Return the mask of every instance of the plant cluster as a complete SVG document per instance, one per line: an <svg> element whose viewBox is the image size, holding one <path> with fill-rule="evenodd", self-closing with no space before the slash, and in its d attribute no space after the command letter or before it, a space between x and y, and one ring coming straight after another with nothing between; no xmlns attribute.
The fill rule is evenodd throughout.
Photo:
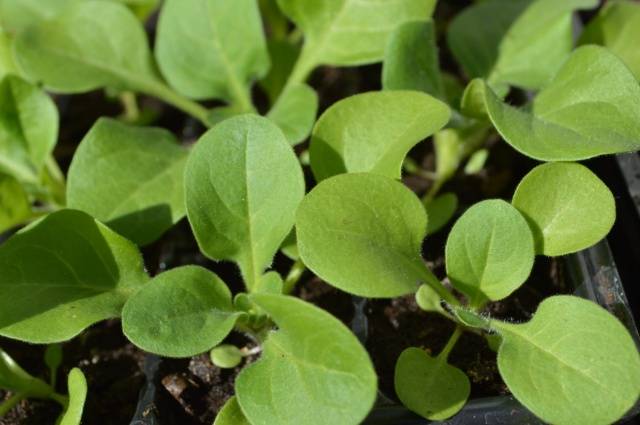
<svg viewBox="0 0 640 425"><path fill-rule="evenodd" d="M562 256L588 248L606 236L615 221L615 201L608 187L579 160L640 149L640 6L624 0L608 2L574 41L574 12L598 7L597 0L485 0L464 9L448 26L445 39L465 78L440 70L433 0L340 1L292 0L165 0L161 7L152 51L142 22L158 4L150 0L0 0L0 200L0 231L25 226L0 245L0 335L29 343L54 344L70 340L98 321L120 317L125 336L144 351L168 357L190 357L210 350L214 364L234 368L243 357L260 352L260 358L239 373L234 394L216 418L216 425L357 424L364 420L376 400L377 377L366 350L344 324L319 308L290 295L305 267L336 288L365 298L392 298L414 294L421 308L450 318L457 326L445 348L434 357L419 347L405 349L396 364L395 389L404 406L430 420L446 419L461 410L470 395L470 379L447 360L463 331L485 335L497 352L500 374L514 396L542 420L556 424L610 424L625 414L640 395L640 355L628 330L613 316L592 302L571 296L554 296L543 301L530 322L510 323L485 315L486 304L506 298L527 281L537 256ZM139 94L155 97L187 113L209 128L193 146L185 146L166 130L101 117L79 144L65 179L53 156L59 126L57 108L47 93L72 94L102 89L130 102ZM440 190L460 169L472 174L482 169L489 154L484 143L496 134L523 155L543 162L524 176L510 202L491 198L467 208L450 229L445 248L446 280L437 278L421 257L424 238L445 228L458 211L457 195ZM140 252L186 216L202 253L211 260L236 262L246 291L234 294L213 271L192 264L149 276ZM87 388L82 372L74 369L69 376L70 399L55 392L55 385L30 376L0 350L0 386L16 394L0 407L0 415L24 397L53 398L65 407L61 425L79 424ZM382 90L354 95L334 103L316 120L319 96L305 81L318 66L346 67L382 62ZM432 136L437 166L429 173L407 158L411 148ZM429 176L433 186L420 198L399 180L404 172ZM301 161L292 148L309 138L308 163L317 185L307 192ZM281 249L295 262L288 276L270 270L273 257ZM224 340L235 329L252 339L254 347L235 347ZM517 108L504 99L514 89L528 93L527 103ZM259 112L251 94L261 89L271 107ZM222 104L210 109L197 102L211 100Z"/></svg>

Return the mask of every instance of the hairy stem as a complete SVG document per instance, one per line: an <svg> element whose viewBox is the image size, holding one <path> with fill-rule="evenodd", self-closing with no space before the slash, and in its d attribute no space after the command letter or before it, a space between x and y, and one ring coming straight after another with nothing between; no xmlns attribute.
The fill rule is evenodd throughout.
<svg viewBox="0 0 640 425"><path fill-rule="evenodd" d="M453 333L445 346L442 350L437 357L439 360L446 361L448 358L450 353L455 346L457 342L464 332L463 328L459 325L457 325Z"/></svg>
<svg viewBox="0 0 640 425"><path fill-rule="evenodd" d="M293 290L303 274L306 269L306 267L300 258L294 262L289 271L284 281L283 288L283 294L290 294Z"/></svg>
<svg viewBox="0 0 640 425"><path fill-rule="evenodd" d="M423 279L423 282L428 285L437 293L440 298L449 304L455 306L460 306L461 304L459 300L445 287L439 279L438 279L424 266L419 269Z"/></svg>

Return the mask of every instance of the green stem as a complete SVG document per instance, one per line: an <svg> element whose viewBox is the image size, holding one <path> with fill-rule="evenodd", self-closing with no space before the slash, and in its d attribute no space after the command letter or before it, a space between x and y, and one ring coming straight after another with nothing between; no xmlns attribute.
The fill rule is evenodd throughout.
<svg viewBox="0 0 640 425"><path fill-rule="evenodd" d="M429 190L422 198L422 202L425 206L429 204L436 197L440 190L447 180L441 177L437 177L433 183Z"/></svg>
<svg viewBox="0 0 640 425"><path fill-rule="evenodd" d="M284 281L283 288L283 294L289 294L294 290L295 286L300 279L306 269L306 267L300 258L294 262L289 271Z"/></svg>
<svg viewBox="0 0 640 425"><path fill-rule="evenodd" d="M21 401L26 398L27 394L25 393L16 393L0 405L0 418L7 414L11 409Z"/></svg>
<svg viewBox="0 0 640 425"><path fill-rule="evenodd" d="M208 122L209 112L206 108L196 102L192 101L187 98L180 95L164 84L158 83L145 86L143 91L153 96L158 98L192 116L202 122L206 127L210 127L210 123Z"/></svg>
<svg viewBox="0 0 640 425"><path fill-rule="evenodd" d="M137 122L140 118L141 114L137 102L137 97L135 93L128 91L124 91L119 95L120 102L123 108L123 112L122 117L126 122L133 123Z"/></svg>
<svg viewBox="0 0 640 425"><path fill-rule="evenodd" d="M449 340L437 357L440 361L447 361L450 353L463 333L463 328L458 325L455 329Z"/></svg>
<svg viewBox="0 0 640 425"><path fill-rule="evenodd" d="M303 45L301 52L287 81L279 97L281 97L297 84L305 83L307 79L312 71L315 67L315 61L311 59L311 55L309 52L312 50L306 42Z"/></svg>
<svg viewBox="0 0 640 425"><path fill-rule="evenodd" d="M438 295L442 299L449 304L455 306L462 306L459 300L455 298L453 294L443 285L441 281L436 278L424 265L418 269L423 279L424 283L430 286Z"/></svg>
<svg viewBox="0 0 640 425"><path fill-rule="evenodd" d="M68 397L55 392L52 392L49 396L49 398L55 401L60 404L63 408L67 408L69 400Z"/></svg>

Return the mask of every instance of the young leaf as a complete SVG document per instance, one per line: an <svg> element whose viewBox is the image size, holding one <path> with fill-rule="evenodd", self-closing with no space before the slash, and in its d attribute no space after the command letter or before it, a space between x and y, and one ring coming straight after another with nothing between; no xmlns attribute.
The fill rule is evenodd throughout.
<svg viewBox="0 0 640 425"><path fill-rule="evenodd" d="M318 97L316 93L312 88L305 84L300 84L289 89L282 95L269 112L267 117L277 124L282 130L290 144L293 146L302 142L309 136L315 122L318 106Z"/></svg>
<svg viewBox="0 0 640 425"><path fill-rule="evenodd" d="M108 318L118 317L126 300L148 279L144 271L141 255L133 244L84 213L73 210L63 210L51 214L15 235L0 246L0 335L33 343L50 343L68 340L90 325Z"/></svg>
<svg viewBox="0 0 640 425"><path fill-rule="evenodd" d="M40 379L34 377L19 366L5 351L0 348L0 388L16 392L28 393L32 396L39 397L46 397L50 394L52 390L50 386Z"/></svg>
<svg viewBox="0 0 640 425"><path fill-rule="evenodd" d="M80 425L82 420L82 415L88 391L86 379L82 371L78 368L73 368L68 375L68 381L69 403L60 419L59 425Z"/></svg>
<svg viewBox="0 0 640 425"><path fill-rule="evenodd" d="M392 33L386 50L382 74L382 85L384 90L410 90L421 91L441 99L445 98L439 63L434 22L430 21L416 21L408 22L400 26Z"/></svg>
<svg viewBox="0 0 640 425"><path fill-rule="evenodd" d="M482 82L476 79L468 90L483 90L485 106L491 120L504 139L518 151L535 159L546 161L569 161L585 159L600 155L640 150L640 122L637 118L640 114L640 86L628 69L618 58L604 48L592 45L578 48L565 63L553 80L534 100L530 113L505 104Z"/></svg>
<svg viewBox="0 0 640 425"><path fill-rule="evenodd" d="M417 305L423 310L429 312L435 312L443 314L446 313L441 304L441 299L437 292L436 292L428 285L424 284L420 286L415 297Z"/></svg>
<svg viewBox="0 0 640 425"><path fill-rule="evenodd" d="M75 3L54 19L30 27L18 35L15 46L15 52L19 65L28 75L44 83L51 91L70 93L78 93L104 87L147 92L153 92L162 84L155 70L143 27L134 15L124 6L116 2L95 0Z"/></svg>
<svg viewBox="0 0 640 425"><path fill-rule="evenodd" d="M0 171L13 176L23 182L38 183L40 173L57 140L58 130L58 112L54 103L49 96L37 87L16 76L8 75L0 83Z"/></svg>
<svg viewBox="0 0 640 425"><path fill-rule="evenodd" d="M470 393L470 384L469 379L462 370L447 363L445 358L434 358L430 356L421 349L412 347L403 351L396 364L394 381L396 393L401 401L406 407L425 418L432 420L444 420L454 415L465 405Z"/></svg>
<svg viewBox="0 0 640 425"><path fill-rule="evenodd" d="M420 141L433 134L447 123L450 117L450 109L446 104L424 93L409 91L384 91L359 94L339 101L322 114L313 131L310 148L311 166L315 177L319 181L338 174L349 172L371 172L395 178L400 178L402 163L409 150Z"/></svg>
<svg viewBox="0 0 640 425"><path fill-rule="evenodd" d="M0 174L0 234L7 230L24 222L31 216L31 206L28 198L21 184L12 177Z"/></svg>
<svg viewBox="0 0 640 425"><path fill-rule="evenodd" d="M231 103L249 103L241 105L248 108L245 112L251 111L249 92L251 81L266 74L269 67L269 59L256 0L236 0L232 2L225 0L165 0L159 20L155 54L162 73L173 87L184 95L196 99L223 99Z"/></svg>
<svg viewBox="0 0 640 425"><path fill-rule="evenodd" d="M499 300L505 298L523 284L530 274L535 257L533 236L524 217L511 205L501 200L487 200L474 205L466 211L454 225L447 240L445 252L447 274L456 288L468 296L472 306L477 306L488 300Z"/></svg>
<svg viewBox="0 0 640 425"><path fill-rule="evenodd" d="M53 18L58 15L67 7L82 0L49 0L45 1L39 0L2 0L0 3L0 24L3 29L11 33L16 34L35 24Z"/></svg>
<svg viewBox="0 0 640 425"><path fill-rule="evenodd" d="M559 256L579 251L593 245L607 235L614 223L616 214L613 195L604 183L586 167L575 163L548 163L537 167L524 177L516 190L512 203L528 220L535 239L537 253L549 256Z"/></svg>
<svg viewBox="0 0 640 425"><path fill-rule="evenodd" d="M342 0L326 2L318 2L295 0L277 0L281 10L304 32L305 42L297 70L300 74L305 75L318 65L351 66L377 62L383 59L385 49L389 36L398 25L413 20L427 19L431 14L435 6L435 0L404 0L377 2L354 0Z"/></svg>
<svg viewBox="0 0 640 425"><path fill-rule="evenodd" d="M70 208L82 210L108 225L117 232L140 245L145 245L155 240L185 215L183 175L188 151L179 145L173 135L165 130L130 126L111 119L100 118L79 145L69 169L67 191L67 201Z"/></svg>
<svg viewBox="0 0 640 425"><path fill-rule="evenodd" d="M585 29L579 41L580 44L598 44L603 45L623 60L639 81L640 79L640 49L637 48L637 44L640 39L640 6L637 2L622 0L617 0L605 4L596 18L591 21Z"/></svg>
<svg viewBox="0 0 640 425"><path fill-rule="evenodd" d="M298 209L296 225L299 252L303 261L315 274L338 288L353 294L368 297L395 297L415 292L428 271L420 255L422 242L425 236L427 224L427 216L419 199L401 183L390 178L373 174L360 173L339 175L326 180L315 187L305 198Z"/></svg>
<svg viewBox="0 0 640 425"><path fill-rule="evenodd" d="M234 368L240 364L243 358L242 353L236 346L229 344L222 344L210 350L210 358L212 363L216 366L220 368Z"/></svg>
<svg viewBox="0 0 640 425"><path fill-rule="evenodd" d="M123 332L133 343L146 351L169 357L188 357L202 353L219 344L230 332L240 314L233 309L231 294L224 282L215 274L199 266L184 266L163 273L157 276L147 285L130 298L125 305L122 314Z"/></svg>
<svg viewBox="0 0 640 425"><path fill-rule="evenodd" d="M235 396L233 396L227 400L227 401L216 417L213 425L251 425L246 418L243 413L239 405Z"/></svg>
<svg viewBox="0 0 640 425"><path fill-rule="evenodd" d="M640 358L637 347L625 327L613 316L601 307L589 301L570 296L554 296L543 301L530 322L522 324L514 324L495 321L490 322L502 336L503 340L498 353L498 365L501 376L515 397L532 412L546 422L560 425L585 424L612 424L632 407L640 394Z"/></svg>
<svg viewBox="0 0 640 425"><path fill-rule="evenodd" d="M252 115L245 115L226 120L205 134L200 140L189 157L185 174L186 202L188 217L201 250L209 257L219 260L232 260L238 263L248 289L253 290L257 284L264 269L269 266L280 245L292 228L295 218L295 211L305 192L304 180L299 162L280 129L268 119Z"/></svg>
<svg viewBox="0 0 640 425"><path fill-rule="evenodd" d="M456 212L458 205L458 197L453 193L444 193L431 201L426 205L427 213L429 220L427 231L427 235L435 233L447 224Z"/></svg>
<svg viewBox="0 0 640 425"><path fill-rule="evenodd" d="M289 424L306 425L331 425L336 424L355 425L361 423L371 408L376 398L376 375L367 353L352 333L339 321L324 311L296 298L281 295L253 294L250 299L267 313L277 324L278 330L270 334L264 345L261 359L244 369L236 380L236 393L239 403L249 422L255 425Z"/></svg>

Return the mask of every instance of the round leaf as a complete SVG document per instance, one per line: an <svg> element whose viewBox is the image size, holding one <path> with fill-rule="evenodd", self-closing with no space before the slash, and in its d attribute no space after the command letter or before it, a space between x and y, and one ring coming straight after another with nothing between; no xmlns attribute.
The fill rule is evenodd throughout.
<svg viewBox="0 0 640 425"><path fill-rule="evenodd" d="M270 265L272 259L294 224L295 211L305 192L304 179L299 162L280 129L268 119L252 115L245 115L229 119L219 124L202 137L190 155L185 174L186 202L188 217L201 250L209 257L218 260L234 260L239 264L245 282L250 290L256 286L264 269Z"/></svg>
<svg viewBox="0 0 640 425"><path fill-rule="evenodd" d="M310 148L311 166L315 177L319 181L340 173L353 172L371 172L395 178L400 178L403 160L411 148L440 129L450 120L450 110L446 104L424 93L409 91L385 91L360 94L339 101L322 114L313 131Z"/></svg>
<svg viewBox="0 0 640 425"><path fill-rule="evenodd" d="M183 174L188 151L179 146L171 133L160 129L129 126L113 120L101 118L92 128L79 145L69 169L67 191L67 202L69 207L87 212L108 225L119 233L140 245L145 245L155 240L185 215Z"/></svg>
<svg viewBox="0 0 640 425"><path fill-rule="evenodd" d="M346 424L353 425L361 423L373 405L376 397L376 375L367 353L349 329L331 315L320 309L293 297L265 294L253 294L250 299L268 313L278 326L278 331L270 334L264 345L261 359L244 369L236 380L236 393L239 403L249 422L254 425L292 424L303 425L325 425Z"/></svg>
<svg viewBox="0 0 640 425"><path fill-rule="evenodd" d="M420 348L408 348L402 352L396 364L394 381L396 393L401 401L406 407L425 418L432 420L444 420L454 415L465 405L470 393L470 381L463 371L456 367L449 365L444 358L432 358Z"/></svg>
<svg viewBox="0 0 640 425"><path fill-rule="evenodd" d="M207 351L221 342L231 331L239 314L233 310L231 293L224 283L213 273L201 267L195 266L185 266L159 274L154 279L127 302L122 313L123 332L135 344L146 351L169 357L189 357Z"/></svg>
<svg viewBox="0 0 640 425"><path fill-rule="evenodd" d="M344 174L323 181L308 194L298 209L296 225L299 252L303 261L314 273L334 286L353 294L368 297L394 297L415 292L427 269L420 255L422 242L425 236L427 221L426 213L420 201L413 192L397 181L383 176L362 173L358 174Z"/></svg>
<svg viewBox="0 0 640 425"><path fill-rule="evenodd" d="M149 279L144 271L142 258L136 246L84 213L73 210L61 210L46 217L21 231L0 246L0 335L35 343L49 343L65 341L75 336L88 326L105 319L119 317L125 301Z"/></svg>
<svg viewBox="0 0 640 425"><path fill-rule="evenodd" d="M532 412L546 422L561 425L586 424L612 424L632 407L640 395L640 358L637 347L625 327L613 316L599 306L589 301L570 296L556 296L547 299L541 304L530 322L523 324L496 322L491 324L502 334L503 341L498 351L498 365L501 376L515 397Z"/></svg>
<svg viewBox="0 0 640 425"><path fill-rule="evenodd" d="M586 167L575 163L549 163L534 168L520 183L515 193L512 203L528 220L535 239L537 253L549 256L560 256L581 250L593 245L607 235L614 223L616 214L613 195L604 183Z"/></svg>
<svg viewBox="0 0 640 425"><path fill-rule="evenodd" d="M499 300L505 298L523 284L530 274L535 257L533 236L525 219L513 206L501 200L488 200L479 203L468 209L454 225L448 238L445 252L447 273L454 286L469 297L472 305L478 305L487 300Z"/></svg>
<svg viewBox="0 0 640 425"><path fill-rule="evenodd" d="M211 350L210 355L211 360L214 365L220 368L234 368L239 365L242 361L243 357L242 353L236 346L228 344L221 344Z"/></svg>

